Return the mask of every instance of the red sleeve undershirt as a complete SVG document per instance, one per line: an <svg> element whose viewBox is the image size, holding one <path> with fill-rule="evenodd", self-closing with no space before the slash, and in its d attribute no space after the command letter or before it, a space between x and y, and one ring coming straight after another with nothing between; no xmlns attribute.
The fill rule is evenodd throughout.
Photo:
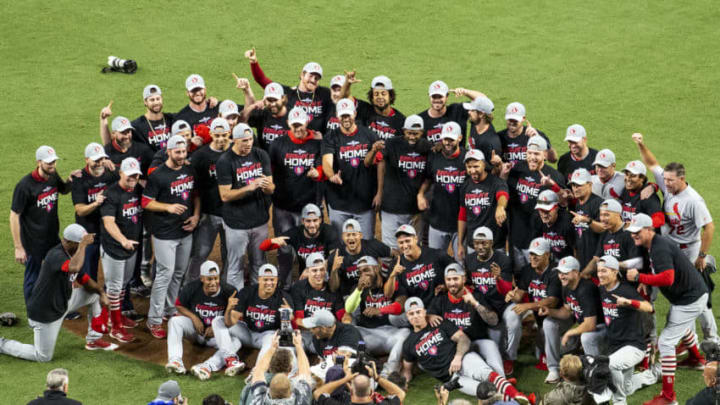
<svg viewBox="0 0 720 405"><path fill-rule="evenodd" d="M506 191L502 190L496 193L495 198L499 201L501 197L505 197L506 201L510 200L509 199L509 195Z"/></svg>
<svg viewBox="0 0 720 405"><path fill-rule="evenodd" d="M268 84L272 83L272 80L267 77L259 65L259 63L250 63L251 71L253 77L256 82L264 89Z"/></svg>
<svg viewBox="0 0 720 405"><path fill-rule="evenodd" d="M266 251L278 249L280 246L276 244L272 243L271 239L266 239L260 244L259 248L263 251Z"/></svg>
<svg viewBox="0 0 720 405"><path fill-rule="evenodd" d="M341 309L337 311L335 315L337 320L341 322L346 312L344 308L341 308Z"/></svg>
<svg viewBox="0 0 720 405"><path fill-rule="evenodd" d="M322 165L319 166L314 168L318 171L319 175L317 178L311 180L313 180L317 182L322 182L326 180L327 179L322 169Z"/></svg>
<svg viewBox="0 0 720 405"><path fill-rule="evenodd" d="M670 269L654 275L650 274L640 273L638 279L639 282L647 285L659 287L663 287L672 285L674 281L674 269Z"/></svg>
<svg viewBox="0 0 720 405"><path fill-rule="evenodd" d="M659 212L661 211L655 213L651 216L654 229L655 228L660 228L665 222L665 218L663 212Z"/></svg>
<svg viewBox="0 0 720 405"><path fill-rule="evenodd" d="M386 315L390 314L395 315L399 315L402 313L402 309L401 305L397 302L395 302L391 304L384 307L380 308L380 313Z"/></svg>
<svg viewBox="0 0 720 405"><path fill-rule="evenodd" d="M555 193L559 193L561 191L561 187L556 183L555 182L551 188L551 190L555 192Z"/></svg>
<svg viewBox="0 0 720 405"><path fill-rule="evenodd" d="M496 278L496 286L499 293L504 296L505 295L511 290L512 290L512 282L506 281L500 278Z"/></svg>
<svg viewBox="0 0 720 405"><path fill-rule="evenodd" d="M70 260L66 260L61 267L61 271L65 272L69 272L69 266Z"/></svg>
<svg viewBox="0 0 720 405"><path fill-rule="evenodd" d="M458 220L461 221L467 221L467 215L465 207L460 207L458 214Z"/></svg>
<svg viewBox="0 0 720 405"><path fill-rule="evenodd" d="M154 199L144 196L142 196L141 204L142 208L146 208L146 207L150 202L154 201Z"/></svg>
<svg viewBox="0 0 720 405"><path fill-rule="evenodd" d="M90 278L87 274L83 274L78 281L79 284L83 285L87 284L90 279Z"/></svg>

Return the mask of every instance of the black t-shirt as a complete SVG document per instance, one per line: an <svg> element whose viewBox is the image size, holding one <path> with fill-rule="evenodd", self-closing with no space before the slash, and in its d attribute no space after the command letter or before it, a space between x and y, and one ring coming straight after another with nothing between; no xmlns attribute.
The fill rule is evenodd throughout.
<svg viewBox="0 0 720 405"><path fill-rule="evenodd" d="M591 230L588 223L583 222L578 224L573 225L575 232L575 245L577 252L577 258L580 263L581 270L592 260L598 245L600 235ZM579 200L575 200L572 210L580 215L586 216L596 221L599 219L599 209L604 200L600 197L591 193L589 198L584 204L579 202Z"/></svg>
<svg viewBox="0 0 720 405"><path fill-rule="evenodd" d="M500 138L502 146L502 160L505 162L509 162L514 166L519 163L526 161L527 144L530 138L526 133L527 127L523 127L521 134L516 137L512 138L508 135L507 129L503 129L497 133ZM543 137L547 143L548 151L552 147L549 139L542 131L537 130L539 136Z"/></svg>
<svg viewBox="0 0 720 405"><path fill-rule="evenodd" d="M280 327L280 321L279 308L284 305L283 298L292 306L292 299L288 293L280 289L276 289L273 295L266 299L259 298L258 289L258 285L250 285L242 289L238 295L238 305L233 309L243 314L243 320L251 331L258 332L264 332L270 330L278 330Z"/></svg>
<svg viewBox="0 0 720 405"><path fill-rule="evenodd" d="M379 316L369 317L363 314L363 311L367 308L376 308L381 309L393 304L398 297L407 296L406 292L401 288L396 291L391 298L387 298L382 287L380 288L368 288L363 290L361 294L361 299L359 307L359 314L357 318L357 325L366 328L374 328L386 325L390 325L389 319L389 315L383 314Z"/></svg>
<svg viewBox="0 0 720 405"><path fill-rule="evenodd" d="M630 259L641 257L641 253L639 249L635 244L630 234L621 227L617 232L612 232L611 229L600 234L595 256L600 257L607 255L613 256L615 258L620 262Z"/></svg>
<svg viewBox="0 0 720 405"><path fill-rule="evenodd" d="M264 150L253 147L248 155L242 157L230 149L220 157L216 163L217 181L219 185L231 185L231 190L240 189L248 185L254 180L263 176L272 176L270 160L268 155ZM269 218L269 209L272 199L259 188L253 192L239 199L223 203L222 210L222 216L226 225L233 229L251 229L268 222ZM281 192L283 190L275 190Z"/></svg>
<svg viewBox="0 0 720 405"><path fill-rule="evenodd" d="M312 341L313 346L317 354L322 357L333 355L340 347L347 347L357 351L358 342L362 341L362 337L358 330L353 325L337 322L335 323L336 329L333 335L327 339L318 339L313 336Z"/></svg>
<svg viewBox="0 0 720 405"><path fill-rule="evenodd" d="M189 104L184 107L178 113L174 114L174 121L183 120L187 122L193 129L193 134L198 135L198 127L202 125L209 127L213 119L218 116L219 110L219 105L212 108L208 104L203 112L198 112L194 111ZM237 106L241 111L241 105Z"/></svg>
<svg viewBox="0 0 720 405"><path fill-rule="evenodd" d="M345 135L339 129L328 132L324 137L322 143L322 155L333 154L333 173L340 171L343 184L339 185L326 181L326 201L331 208L346 212L357 213L369 210L377 188L376 166L366 167L364 161L366 155L378 139L376 135L366 127L358 125L356 131L351 135Z"/></svg>
<svg viewBox="0 0 720 405"><path fill-rule="evenodd" d="M126 190L120 187L119 183L115 183L106 190L106 198L98 213L103 217L108 216L114 218L115 223L120 231L126 238L137 242L141 242L143 227L143 222L141 201L142 189L138 184L133 190ZM101 245L106 254L117 260L123 260L128 258L137 251L135 250L127 250L123 248L121 244L108 233L103 224L101 228L100 239Z"/></svg>
<svg viewBox="0 0 720 405"><path fill-rule="evenodd" d="M70 186L65 184L56 173L50 176L46 180L42 178L34 171L21 179L14 188L11 210L19 215L21 243L27 254L34 256L39 260L43 258L48 250L60 242L59 237L58 201L59 193L66 192Z"/></svg>
<svg viewBox="0 0 720 405"><path fill-rule="evenodd" d="M613 296L616 295L633 300L642 300L642 298L633 286L621 281L615 289L608 291L602 286L599 287L600 296L604 320L607 329L606 334L609 346L609 353L613 353L624 346L629 345L644 351L646 347L644 340L644 332L642 326L642 320L640 312L631 307L617 305L617 299Z"/></svg>
<svg viewBox="0 0 720 405"><path fill-rule="evenodd" d="M421 298L427 308L435 295L435 288L439 285L444 285L444 271L447 266L455 261L446 254L438 250L425 247L422 247L420 256L415 261L409 261L405 256L401 256L400 264L406 269L396 278L398 286L404 289L409 297L416 297Z"/></svg>
<svg viewBox="0 0 720 405"><path fill-rule="evenodd" d="M541 185L541 175L540 171L531 171L528 167L527 161L518 161L510 172L507 181L510 197L509 206L510 240L512 245L522 249L526 249L531 240L532 233L527 231L531 229L531 218L534 213L538 197L541 191L550 188L545 186ZM544 165L541 171L557 183L561 188L565 187L565 181L562 175L551 167Z"/></svg>
<svg viewBox="0 0 720 405"><path fill-rule="evenodd" d="M269 155L272 167L273 179L276 186L276 191L272 196L272 201L275 206L284 210L297 213L301 212L302 208L309 203L315 203L317 198L318 182L308 177L307 172L314 168L320 167L322 162L321 149L321 140L309 139L299 144L289 136L283 136L271 144L269 151Z"/></svg>
<svg viewBox="0 0 720 405"><path fill-rule="evenodd" d="M432 301L428 309L428 314L438 315L445 320L453 323L467 335L471 341L488 338L487 329L487 325L482 319L476 310L469 304L464 302L463 298L457 299L450 297L449 293L445 293L435 297ZM481 304L487 306L482 294L473 291L474 298Z"/></svg>
<svg viewBox="0 0 720 405"><path fill-rule="evenodd" d="M343 405L347 404L354 405L401 405L401 400L396 396L384 397L383 401L377 402L360 403L354 402L340 401L334 398L327 394L323 394L316 400L315 400L314 404L319 405ZM349 401L349 397L347 400Z"/></svg>
<svg viewBox="0 0 720 405"><path fill-rule="evenodd" d="M132 128L132 136L133 142L143 143L147 145L155 152L165 148L168 140L172 136L171 129L174 119L173 114L163 113L163 119L157 120L148 120L143 114L131 122Z"/></svg>
<svg viewBox="0 0 720 405"><path fill-rule="evenodd" d="M487 163L491 161L493 150L496 155L502 157L502 144L500 138L492 124L490 124L487 130L483 134L478 134L475 125L471 125L470 130L469 144L470 148L482 151ZM486 164L487 170L491 170L492 166L490 164Z"/></svg>
<svg viewBox="0 0 720 405"><path fill-rule="evenodd" d="M350 255L344 247L339 248L339 253L343 258L342 264L338 270L337 269L340 282L339 292L342 297L348 296L356 288L359 277L357 266L355 262L364 256L370 256L376 258L386 258L391 256L391 248L374 238L369 240L361 240L361 245L359 253ZM327 262L331 265L334 261L335 255L334 250L330 252Z"/></svg>
<svg viewBox="0 0 720 405"><path fill-rule="evenodd" d="M500 238L500 229L495 220L495 214L498 199L503 196L507 199L509 199L508 189L505 181L491 174L486 174L486 178L480 182L476 182L468 175L460 190L460 207L465 207L466 219L466 240L471 243L473 232L480 227L485 226L491 229L496 236L496 240Z"/></svg>
<svg viewBox="0 0 720 405"><path fill-rule="evenodd" d="M592 148L588 148L589 151L585 158L581 160L576 160L569 151L559 157L557 164L557 170L569 181L572 174L575 170L582 168L586 169L591 174L595 175L595 167L592 165L595 159L598 151Z"/></svg>
<svg viewBox="0 0 720 405"><path fill-rule="evenodd" d="M448 122L456 122L461 127L461 136L460 145L465 145L465 139L467 132L468 111L464 108L462 103L453 103L446 106L446 112L443 116L436 118L429 117L428 109L418 114L423 120L427 138L433 145L440 142L440 137L443 125Z"/></svg>
<svg viewBox="0 0 720 405"><path fill-rule="evenodd" d="M372 105L362 100L357 100L357 119L362 125L367 127L375 133L378 139L386 141L395 137L401 137L403 134L403 129L405 117L402 113L391 107L389 116L383 116L377 113Z"/></svg>
<svg viewBox="0 0 720 405"><path fill-rule="evenodd" d="M649 251L650 268L653 274L659 274L666 271L674 269L674 280L671 286L663 287L659 289L672 305L685 305L693 303L708 291L700 273L683 253L677 245L669 239L663 236L655 235L652 241Z"/></svg>
<svg viewBox="0 0 720 405"><path fill-rule="evenodd" d="M281 234L290 238L285 242L289 245L292 246L297 254L299 262L299 268L301 272L305 267L305 260L310 253L318 252L327 257L330 251L338 247L339 240L335 228L328 224L322 223L319 228L318 235L311 238L306 236L303 224L292 228Z"/></svg>
<svg viewBox="0 0 720 405"><path fill-rule="evenodd" d="M325 309L335 314L340 310L344 308L343 302L339 298L338 294L331 292L329 288L325 285L321 290L317 290L312 287L307 279L295 281L290 290L293 301L293 306L296 311L303 311L303 318L310 318L317 310Z"/></svg>
<svg viewBox="0 0 720 405"><path fill-rule="evenodd" d="M429 324L423 329L417 332L414 331L408 336L403 345L403 360L410 362L418 362L422 369L434 377L442 381L449 380L449 367L456 353L456 343L452 340L452 336L459 330L456 325L446 320L437 327L433 327Z"/></svg>
<svg viewBox="0 0 720 405"><path fill-rule="evenodd" d="M34 285L27 307L28 318L40 323L51 323L61 318L65 313L68 307L68 302L72 293L72 282L77 278L78 273L69 273L70 255L65 251L61 244L57 244L47 252L37 280Z"/></svg>
<svg viewBox="0 0 720 405"><path fill-rule="evenodd" d="M716 396L714 387L706 387L694 396L687 401L685 405L714 405Z"/></svg>
<svg viewBox="0 0 720 405"><path fill-rule="evenodd" d="M318 86L313 93L301 91L295 87L291 87L283 85L284 92L288 99L286 107L288 111L295 107L301 107L307 113L309 120L308 128L315 131L322 131L326 124L330 107L333 104L331 96L330 89L326 87Z"/></svg>
<svg viewBox="0 0 720 405"><path fill-rule="evenodd" d="M258 146L266 151L270 151L270 147L275 141L283 138L287 138L288 133L290 129L287 122L287 109L284 115L276 117L267 109L257 109L252 111L248 120L248 125L255 128L259 142Z"/></svg>
<svg viewBox="0 0 720 405"><path fill-rule="evenodd" d="M518 288L527 292L531 302L538 302L549 297L556 297L559 303L562 301L562 287L558 277L558 271L553 269L550 263L543 273L539 275L529 264L524 266L517 282Z"/></svg>
<svg viewBox="0 0 720 405"><path fill-rule="evenodd" d="M430 153L428 157L427 176L434 185L432 192L432 200L430 205L429 222L432 227L440 231L445 232L452 233L457 231L457 220L460 203L460 195L459 190L465 180L466 175L464 161L465 150L459 147L459 153L448 158L440 152L436 153Z"/></svg>
<svg viewBox="0 0 720 405"><path fill-rule="evenodd" d="M504 253L496 250L488 261L479 261L477 254L470 254L466 256L465 263L465 267L468 273L468 284L473 286L475 292L480 293L491 308L501 316L508 304L505 301L505 296L497 290L497 281L493 275L491 270L491 266L494 262L501 268L501 279L508 282L513 282L513 277L512 266L510 258Z"/></svg>
<svg viewBox="0 0 720 405"><path fill-rule="evenodd" d="M79 178L74 178L72 184L72 198L73 204L91 204L95 202L98 196L105 193L109 186L116 182L120 178L117 174L106 169L103 174L97 177L90 174L86 167L82 171L82 176ZM101 220L100 209L96 208L93 212L85 216L80 216L75 212L75 222L84 227L88 233L99 233Z"/></svg>
<svg viewBox="0 0 720 405"><path fill-rule="evenodd" d="M567 256L574 256L575 238L575 228L571 221L571 214L567 212L564 208L558 207L558 215L556 220L553 224L549 226L542 222L538 213L533 213L532 230L532 238L542 237L550 243L552 255L557 262Z"/></svg>
<svg viewBox="0 0 720 405"><path fill-rule="evenodd" d="M219 291L214 296L209 296L204 293L201 280L195 280L185 285L181 290L177 299L177 304L187 309L199 317L207 328L211 326L214 318L220 316L224 316L226 306L229 298L236 290L228 285L222 285Z"/></svg>
<svg viewBox="0 0 720 405"><path fill-rule="evenodd" d="M417 194L424 180L428 154L431 146L426 140L422 138L412 146L401 136L385 140L385 147L383 153L383 158L385 162L385 171L383 189L382 210L390 213L401 214L414 214L419 212L417 205Z"/></svg>
<svg viewBox="0 0 720 405"><path fill-rule="evenodd" d="M140 165L141 170L144 175L140 176L144 179L147 174L149 168L153 160L154 154L151 148L147 144L136 142L132 142L129 148L124 152L112 142L105 145L105 152L113 163L118 167L119 167L125 158L132 157L136 159Z"/></svg>
<svg viewBox="0 0 720 405"><path fill-rule="evenodd" d="M197 176L197 188L201 198L201 209L203 213L219 216L222 216L222 208L223 204L219 194L217 178L216 164L218 160L226 151L217 151L211 148L209 143L194 152L191 162Z"/></svg>
<svg viewBox="0 0 720 405"><path fill-rule="evenodd" d="M585 318L595 316L598 324L600 321L599 317L602 312L598 288L592 281L581 277L575 290L565 287L562 288L562 304L568 306L572 312L576 323L581 324Z"/></svg>
<svg viewBox="0 0 720 405"><path fill-rule="evenodd" d="M183 165L179 170L174 170L163 164L153 171L149 177L143 195L143 200L149 199L168 204L181 204L187 207L184 213L180 215L173 214L166 212L147 212L146 219L148 220L150 233L158 239L181 239L191 233L182 229L185 221L193 215L194 211L193 197L197 191L195 183L195 173L191 166Z"/></svg>
<svg viewBox="0 0 720 405"><path fill-rule="evenodd" d="M626 189L624 189L620 196L620 202L622 206L622 212L621 216L624 222L629 222L632 220L632 216L638 213L642 213L652 217L656 213L662 213L662 210L660 200L657 194L653 194L647 199L641 199L640 193L633 193ZM646 184L642 186L645 187Z"/></svg>

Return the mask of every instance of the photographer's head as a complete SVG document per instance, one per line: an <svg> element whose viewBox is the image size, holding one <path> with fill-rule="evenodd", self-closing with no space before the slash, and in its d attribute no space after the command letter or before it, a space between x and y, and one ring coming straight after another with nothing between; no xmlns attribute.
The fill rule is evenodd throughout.
<svg viewBox="0 0 720 405"><path fill-rule="evenodd" d="M50 371L47 376L46 381L46 386L48 390L60 391L66 393L68 392L69 381L68 372L66 369L61 368L57 368Z"/></svg>
<svg viewBox="0 0 720 405"><path fill-rule="evenodd" d="M179 405L185 404L185 399L182 397L180 388L178 383L174 380L169 380L160 385L157 396L153 402L162 402L167 403L169 402L174 404Z"/></svg>
<svg viewBox="0 0 720 405"><path fill-rule="evenodd" d="M715 386L717 382L717 375L718 361L713 361L711 362L707 362L704 369L703 374L704 382L707 387L711 387Z"/></svg>
<svg viewBox="0 0 720 405"><path fill-rule="evenodd" d="M292 371L293 365L293 355L290 350L282 349L278 349L273 355L271 359L268 371L272 374L284 373L288 374Z"/></svg>
<svg viewBox="0 0 720 405"><path fill-rule="evenodd" d="M559 364L559 373L561 378L566 381L570 382L577 383L581 381L583 377L583 372L582 361L577 355L567 354L561 360Z"/></svg>
<svg viewBox="0 0 720 405"><path fill-rule="evenodd" d="M316 339L327 339L333 336L336 328L334 315L330 311L323 309L314 312L312 316L303 321L304 326L309 329Z"/></svg>
<svg viewBox="0 0 720 405"><path fill-rule="evenodd" d="M274 375L271 381L269 387L269 396L272 401L284 399L292 397L292 386L287 374L283 373Z"/></svg>
<svg viewBox="0 0 720 405"><path fill-rule="evenodd" d="M353 378L350 384L351 400L354 403L362 403L371 402L373 393L374 392L372 380L366 375L362 374L359 374Z"/></svg>
<svg viewBox="0 0 720 405"><path fill-rule="evenodd" d="M482 381L477 387L476 392L476 396L478 399L478 405L490 405L494 403L503 399L502 393L498 393L497 389L494 384L488 381Z"/></svg>

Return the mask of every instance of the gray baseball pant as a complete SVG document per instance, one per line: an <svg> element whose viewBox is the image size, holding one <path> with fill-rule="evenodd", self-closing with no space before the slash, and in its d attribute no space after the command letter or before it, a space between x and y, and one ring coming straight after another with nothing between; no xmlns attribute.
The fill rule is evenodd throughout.
<svg viewBox="0 0 720 405"><path fill-rule="evenodd" d="M387 354L388 358L382 370L381 374L386 376L395 371L400 371L402 356L402 347L405 340L410 333L410 329L403 328L399 328L389 325L385 325L374 328L357 327L363 338L366 344L367 349L372 355L379 356Z"/></svg>
<svg viewBox="0 0 720 405"><path fill-rule="evenodd" d="M354 219L358 221L362 229L363 235L363 239L369 240L374 238L375 228L375 211L369 210L359 213L353 213L336 210L328 205L328 213L331 224L337 231L338 235L342 235L342 226L345 221L349 219Z"/></svg>
<svg viewBox="0 0 720 405"><path fill-rule="evenodd" d="M156 276L152 287L148 313L148 323L155 325L162 323L163 314L170 316L175 313L175 302L178 295L181 283L187 269L192 246L192 234L181 239L163 240L153 236L152 241L155 249L156 269Z"/></svg>
<svg viewBox="0 0 720 405"><path fill-rule="evenodd" d="M222 217L208 214L203 214L193 234L193 247L188 272L184 282L187 283L198 279L200 275L200 268L202 263L206 261L213 248L218 235L220 235L223 261L226 259L226 244Z"/></svg>
<svg viewBox="0 0 720 405"><path fill-rule="evenodd" d="M42 362L48 362L52 360L58 335L65 317L67 313L76 311L83 307L88 306L87 316L88 326L88 331L86 337L86 342L92 342L101 338L102 334L94 331L91 327L91 319L100 315L101 309L99 302L99 295L87 291L82 287L78 288L74 288L70 297L66 313L53 322L49 323L44 323L35 321L28 319L29 326L33 329L34 335L34 344L24 344L14 340L8 340L0 339L0 353L31 361Z"/></svg>
<svg viewBox="0 0 720 405"><path fill-rule="evenodd" d="M570 327L573 323L571 319L559 319L548 316L543 321L543 331L545 339L545 352L547 359L547 366L550 372L559 372L559 362L561 355L561 340L562 336Z"/></svg>
<svg viewBox="0 0 720 405"><path fill-rule="evenodd" d="M476 346L479 353L491 369L501 376L505 377L503 362L502 357L497 344L492 339L479 339L473 341L472 344Z"/></svg>
<svg viewBox="0 0 720 405"><path fill-rule="evenodd" d="M518 350L522 336L522 315L515 314L512 309L515 307L516 303L510 303L503 312L501 321L497 326L488 328L488 333L490 337L496 344L504 352L508 359L513 361L517 359Z"/></svg>
<svg viewBox="0 0 720 405"><path fill-rule="evenodd" d="M706 306L699 318L704 338L707 339L718 339L718 330L715 318L711 309ZM691 244L687 244L685 248L681 248L681 250L690 261L694 264L699 255L701 244L699 240Z"/></svg>
<svg viewBox="0 0 720 405"><path fill-rule="evenodd" d="M279 281L284 289L289 289L292 281L292 270L295 255L291 246L287 245L278 249L277 253ZM301 224L301 219L300 214L288 211L278 208L273 205L273 215L272 219L274 234L276 238L288 230Z"/></svg>
<svg viewBox="0 0 720 405"><path fill-rule="evenodd" d="M667 322L658 339L658 346L660 353L660 357L670 356L675 357L675 347L686 333L688 329L693 329L695 324L695 319L699 317L706 307L709 294L705 293L694 302L686 305L671 305L667 315Z"/></svg>
<svg viewBox="0 0 720 405"><path fill-rule="evenodd" d="M268 238L268 228L267 224L263 224L257 227L249 229L234 229L225 224L225 229L228 251L227 280L228 284L240 290L244 287L244 268L243 257L247 252L250 266L250 280L251 284L256 284L258 271L260 267L265 263L265 254L260 248L261 242Z"/></svg>
<svg viewBox="0 0 720 405"><path fill-rule="evenodd" d="M396 230L402 225L407 224L412 225L417 234L418 241L422 241L423 227L421 214L397 214L381 211L381 230L382 242L393 249L397 249L397 244L395 234Z"/></svg>
<svg viewBox="0 0 720 405"><path fill-rule="evenodd" d="M250 330L244 322L239 322L231 327L226 327L224 317L218 316L212 321L213 330L222 358L235 355L240 348L244 345L260 350L257 357L259 360L271 345L275 330L271 330L263 332L254 332Z"/></svg>
<svg viewBox="0 0 720 405"><path fill-rule="evenodd" d="M480 383L480 382L488 380L490 375L493 371L483 359L480 355L474 352L467 352L462 359L462 366L459 372L460 377L459 377L458 381L461 385L460 391L465 394L474 397L477 391L477 387Z"/></svg>
<svg viewBox="0 0 720 405"><path fill-rule="evenodd" d="M458 240L458 236L457 232L449 233L451 232L444 232L436 229L429 225L428 236L428 246L433 249L437 249L443 252L447 252L448 246L452 245L452 249L456 260L460 260L457 254Z"/></svg>
<svg viewBox="0 0 720 405"><path fill-rule="evenodd" d="M634 369L636 365L642 361L645 355L644 351L638 348L628 345L620 348L609 356L609 365L612 381L616 389L612 396L612 401L613 405L627 405L626 398L631 395L643 386L655 384L658 379L657 370L653 367L640 373L634 374Z"/></svg>
<svg viewBox="0 0 720 405"><path fill-rule="evenodd" d="M195 330L192 320L188 317L179 315L171 318L168 322L168 332L167 336L168 354L168 362L176 361L183 365L183 338L194 340L197 344L212 347L217 347L216 339L214 338L207 340ZM212 371L216 371L220 369L224 366L224 359L219 351L215 351L217 352L208 360L205 363L213 366L209 367Z"/></svg>
<svg viewBox="0 0 720 405"><path fill-rule="evenodd" d="M607 332L605 324L597 324L595 331L585 332L580 335L581 344L586 355L598 356L604 354L607 350L607 341L606 334Z"/></svg>
<svg viewBox="0 0 720 405"><path fill-rule="evenodd" d="M135 253L127 259L119 260L113 258L105 252L103 248L101 247L100 255L103 268L104 279L106 291L108 296L119 297L122 291L125 287L132 277L134 271L137 254Z"/></svg>

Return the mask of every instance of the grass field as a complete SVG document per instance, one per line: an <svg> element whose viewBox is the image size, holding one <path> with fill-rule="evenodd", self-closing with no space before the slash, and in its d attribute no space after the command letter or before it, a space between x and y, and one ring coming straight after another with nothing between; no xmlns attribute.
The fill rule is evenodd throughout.
<svg viewBox="0 0 720 405"><path fill-rule="evenodd" d="M427 86L436 79L485 92L495 103L498 129L505 127L502 118L505 106L512 101L524 102L532 125L545 131L559 152L567 151L562 142L566 126L577 122L587 127L591 146L613 148L621 166L638 155L629 135L639 130L662 163L675 160L685 163L691 183L705 198L713 215L720 219L720 183L716 156L720 143L713 130L718 118L720 77L717 21L720 11L715 0L653 2L649 1L561 2L542 0L530 2L480 1L446 2L317 1L295 2L144 2L36 1L5 3L0 34L0 70L4 87L0 102L3 157L0 162L0 237L0 311L14 311L23 317L20 328L0 329L0 335L28 342L33 338L26 321L21 289L23 267L15 263L7 220L14 183L34 167L34 150L41 144L53 145L62 159L57 166L62 175L83 165L83 147L98 138L98 113L112 99L114 112L133 119L143 112L142 87L153 82L163 88L166 111L174 112L185 106L184 79L191 73L203 74L210 95L242 101L230 73L250 77L249 68L242 54L254 45L265 72L276 81L293 85L303 64L311 59L322 64L326 75L321 84L328 85L330 76L355 68L363 82L355 94L362 95L374 75L385 74L392 78L398 94L396 107L406 115L427 109ZM0 355L0 404L24 404L42 391L45 375L51 368L66 367L71 373L70 396L86 403L145 404L153 398L159 384L167 378L162 368L109 353L85 352L82 339L64 330L60 335L53 363L36 364ZM214 391L235 403L242 387L241 379L215 378L205 384L187 376L178 380L193 404ZM520 390L542 392L548 390L526 347L516 374ZM137 60L140 68L135 75L98 73L108 54ZM676 386L681 404L703 386L700 372L679 371ZM429 377L414 380L406 404L434 404ZM70 196L61 197L61 226L73 221ZM629 402L635 405L649 399L660 390L656 386L634 395ZM658 303L659 319L663 318L668 305L663 298Z"/></svg>

